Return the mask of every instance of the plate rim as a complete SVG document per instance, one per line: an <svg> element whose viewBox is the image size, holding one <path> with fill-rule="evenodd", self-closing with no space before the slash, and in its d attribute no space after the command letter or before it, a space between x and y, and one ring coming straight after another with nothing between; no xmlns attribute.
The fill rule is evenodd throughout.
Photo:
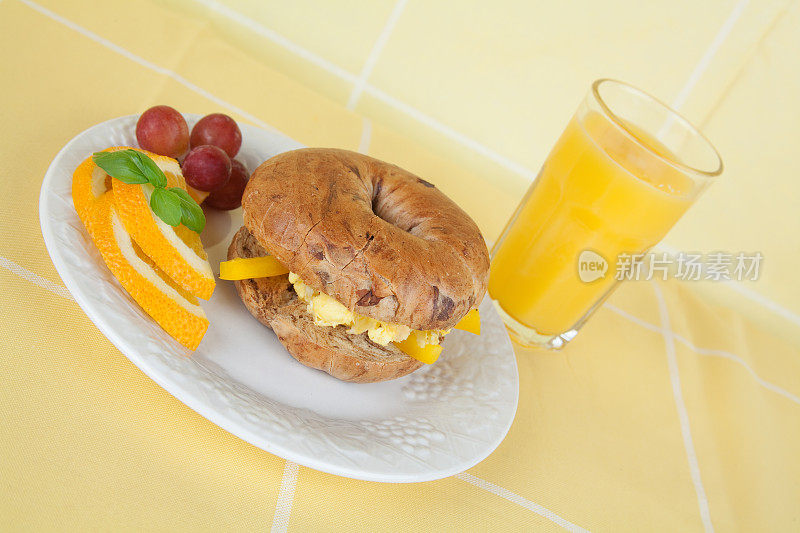
<svg viewBox="0 0 800 533"><path fill-rule="evenodd" d="M376 474L339 465L335 465L295 452L290 448L271 444L268 439L228 416L213 404L205 402L177 379L172 379L152 366L146 358L137 356L135 350L129 349L129 344L108 324L98 318L91 305L84 297L56 242L53 230L47 221L50 188L56 179L57 167L61 161L80 138L96 129L101 129L113 123L139 116L132 114L108 119L83 130L71 138L57 153L48 166L43 179L39 196L39 221L45 247L56 270L72 297L93 324L119 351L129 361L160 387L180 402L216 426L257 448L287 460L322 472L359 480L388 483L415 483L442 479L465 471L483 461L497 449L507 435L516 417L519 398L519 371L513 346L511 359L514 377L513 415L508 418L504 428L485 450L469 460L448 468L431 470L423 473ZM282 136L299 145L303 145L275 128L264 130ZM201 118L202 114L182 113L185 118ZM261 129L243 121L239 127ZM212 372L195 361L205 372Z"/></svg>

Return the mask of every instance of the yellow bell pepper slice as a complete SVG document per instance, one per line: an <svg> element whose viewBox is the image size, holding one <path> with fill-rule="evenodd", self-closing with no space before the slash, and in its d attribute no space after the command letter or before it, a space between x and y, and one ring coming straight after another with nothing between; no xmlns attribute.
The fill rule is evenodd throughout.
<svg viewBox="0 0 800 533"><path fill-rule="evenodd" d="M481 327L479 311L476 308L468 312L453 328L467 331L476 335L480 335L481 331Z"/></svg>
<svg viewBox="0 0 800 533"><path fill-rule="evenodd" d="M416 339L416 335L413 333L403 341L393 343L396 347L411 357L420 361L426 364L433 364L438 358L443 348L439 345L433 344L428 344L423 347L420 346Z"/></svg>
<svg viewBox="0 0 800 533"><path fill-rule="evenodd" d="M289 271L286 267L271 256L264 257L244 258L237 258L220 263L220 279L227 280L238 280L276 276L288 273Z"/></svg>
<svg viewBox="0 0 800 533"><path fill-rule="evenodd" d="M443 348L440 344L427 344L424 346L420 346L417 340L416 333L412 332L404 341L393 343L396 347L411 357L420 361L426 364L432 364L437 360ZM466 314L454 327L480 336L480 317L478 309L473 309Z"/></svg>

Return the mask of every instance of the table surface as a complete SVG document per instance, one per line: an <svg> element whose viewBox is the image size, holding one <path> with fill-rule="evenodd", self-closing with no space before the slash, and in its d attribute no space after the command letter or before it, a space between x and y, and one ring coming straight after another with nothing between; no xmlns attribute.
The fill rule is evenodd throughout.
<svg viewBox="0 0 800 533"><path fill-rule="evenodd" d="M0 280L1 284L0 437L0 530L373 530L380 529L791 530L800 521L800 285L800 219L797 215L800 95L800 3L783 1L615 2L602 8L588 0L565 3L462 2L380 1L262 3L255 0L86 1L82 0L1 0L0 5L0 167L4 190L0 203ZM593 78L619 77L654 93L703 127L724 158L727 171L665 239L663 250L764 254L758 282L641 281L624 284L564 351L554 354L517 348L521 395L515 423L497 452L467 472L439 481L409 485L376 484L337 477L292 464L253 447L206 421L149 380L102 336L69 295L50 262L39 231L37 199L42 178L51 159L70 138L91 125L161 103L192 113L225 112L244 122L277 129L307 145L344 147L397 163L437 184L475 218L489 240L494 239Z"/></svg>

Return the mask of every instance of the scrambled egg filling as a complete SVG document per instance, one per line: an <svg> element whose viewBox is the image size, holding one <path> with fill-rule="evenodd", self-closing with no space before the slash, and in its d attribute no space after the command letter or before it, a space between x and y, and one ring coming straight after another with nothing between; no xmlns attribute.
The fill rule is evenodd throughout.
<svg viewBox="0 0 800 533"><path fill-rule="evenodd" d="M315 325L335 327L340 325L348 327L348 334L360 334L365 332L372 341L385 346L391 342L399 342L403 341L413 334L421 347L430 344L439 344L440 340L451 330L429 330L425 331L415 330L400 324L380 321L355 313L327 294L315 290L304 283L297 274L289 272L289 280L299 298L307 303L307 310L314 318Z"/></svg>

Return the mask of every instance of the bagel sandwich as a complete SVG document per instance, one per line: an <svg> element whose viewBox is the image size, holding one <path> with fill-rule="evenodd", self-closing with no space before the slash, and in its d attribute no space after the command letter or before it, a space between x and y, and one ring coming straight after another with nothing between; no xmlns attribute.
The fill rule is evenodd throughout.
<svg viewBox="0 0 800 533"><path fill-rule="evenodd" d="M398 167L358 153L336 149L311 148L285 152L266 161L254 171L242 197L244 225L235 235L228 249L228 259L272 257L289 271L285 274L236 280L234 285L251 315L273 330L288 352L301 363L349 382L377 382L401 377L419 368L424 363L408 354L409 343L430 348L439 345L446 334L468 313L478 307L485 293L489 275L489 253L478 227L470 217L432 184Z"/></svg>

